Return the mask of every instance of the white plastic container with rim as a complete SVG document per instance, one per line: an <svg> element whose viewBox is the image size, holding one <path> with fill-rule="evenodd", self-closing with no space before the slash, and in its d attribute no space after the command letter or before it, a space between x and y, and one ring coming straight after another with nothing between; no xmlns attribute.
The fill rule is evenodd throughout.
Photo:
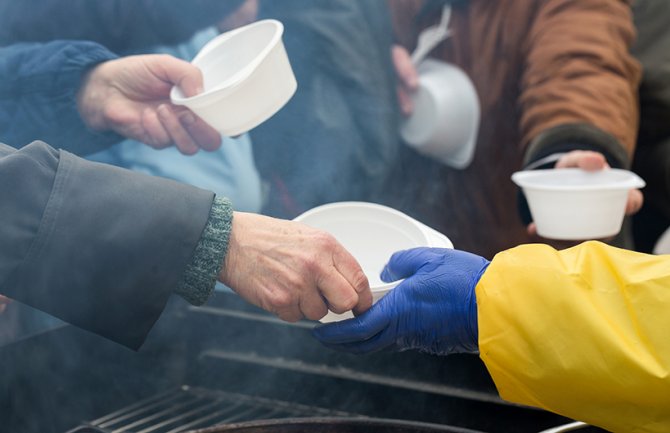
<svg viewBox="0 0 670 433"><path fill-rule="evenodd" d="M398 285L400 281L386 283L381 280L380 273L394 252L417 247L430 247L453 248L451 241L444 235L403 213L389 207L377 204L364 202L337 202L316 207L298 216L294 220L330 233L355 257L363 269L369 281L374 303L380 299ZM324 323L342 320L353 317L352 313L337 314L330 312L319 321Z"/></svg>
<svg viewBox="0 0 670 433"><path fill-rule="evenodd" d="M412 95L414 109L412 113L401 125L400 132L404 141L420 153L454 168L463 169L469 166L474 156L478 135L480 120L480 103L474 85L465 72L456 66L448 63L432 59L426 59L418 66L419 80L418 89Z"/></svg>
<svg viewBox="0 0 670 433"><path fill-rule="evenodd" d="M206 44L191 62L202 70L204 81L204 92L191 97L185 97L180 88L176 86L171 90L171 100L173 104L186 106L210 125L226 136L236 136L246 132L268 119L287 103L297 89L297 83L288 59L282 40L283 24L275 20L262 20L222 34Z"/></svg>
<svg viewBox="0 0 670 433"><path fill-rule="evenodd" d="M512 175L512 180L523 189L539 235L548 239L571 240L601 239L614 236L621 231L629 190L644 187L646 182L630 171L618 169L608 169L596 171L587 171L576 168L561 168L557 169L533 170L517 172Z"/></svg>

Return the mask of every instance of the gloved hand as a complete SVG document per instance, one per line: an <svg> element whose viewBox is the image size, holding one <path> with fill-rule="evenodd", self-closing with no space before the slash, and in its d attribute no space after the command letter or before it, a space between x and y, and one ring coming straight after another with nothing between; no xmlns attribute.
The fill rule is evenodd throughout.
<svg viewBox="0 0 670 433"><path fill-rule="evenodd" d="M363 315L347 320L318 326L312 331L315 337L329 348L357 353L365 353L386 349L398 350L417 349L423 352L441 355L453 353L472 353L478 351L478 337L476 299L474 289L490 262L482 257L458 250L431 248L418 248L395 253L382 272L381 277L386 282L407 278Z"/></svg>

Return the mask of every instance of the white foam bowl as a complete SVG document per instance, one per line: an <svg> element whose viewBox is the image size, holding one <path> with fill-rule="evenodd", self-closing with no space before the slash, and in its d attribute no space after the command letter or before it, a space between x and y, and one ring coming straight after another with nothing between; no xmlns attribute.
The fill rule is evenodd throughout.
<svg viewBox="0 0 670 433"><path fill-rule="evenodd" d="M534 170L517 172L512 175L512 180L522 188L528 202L533 219L537 226L538 235L547 238L561 240L579 240L608 238L617 234L621 229L626 207L628 192L632 189L645 187L645 181L630 171L618 169L608 169L597 171L587 171L576 168Z"/></svg>
<svg viewBox="0 0 670 433"><path fill-rule="evenodd" d="M380 278L380 273L392 254L398 251L422 246L446 248L453 248L451 241L444 235L403 213L389 207L367 202L337 202L316 207L296 217L295 221L329 232L356 258L369 280L373 298L373 303L376 302L398 285L400 281L385 283ZM337 314L330 312L319 321L326 323L354 317L352 313Z"/></svg>
<svg viewBox="0 0 670 433"><path fill-rule="evenodd" d="M210 125L226 136L236 136L246 132L268 119L287 103L297 89L297 83L288 59L282 40L283 24L275 20L263 20L222 34L208 42L191 62L202 70L204 81L204 91L196 96L186 97L178 86L173 87L170 96L173 104L186 106Z"/></svg>
<svg viewBox="0 0 670 433"><path fill-rule="evenodd" d="M433 59L426 59L418 67L419 81L417 90L412 95L414 109L411 115L402 122L400 132L404 141L419 152L449 166L461 169L466 168L473 159L477 140L480 118L480 105L476 90L468 75L455 65Z"/></svg>

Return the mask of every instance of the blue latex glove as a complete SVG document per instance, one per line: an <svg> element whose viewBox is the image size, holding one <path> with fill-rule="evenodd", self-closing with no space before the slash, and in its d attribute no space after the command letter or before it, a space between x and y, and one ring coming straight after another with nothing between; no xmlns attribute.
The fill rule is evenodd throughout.
<svg viewBox="0 0 670 433"><path fill-rule="evenodd" d="M398 286L362 315L349 320L318 326L313 330L313 335L329 348L357 353L364 353L387 349L399 350L417 349L423 352L442 355L454 353L473 353L478 351L478 337L476 299L474 288L490 262L482 257L458 250L431 248L417 248L395 253L382 272L381 277L386 282L407 278Z"/></svg>

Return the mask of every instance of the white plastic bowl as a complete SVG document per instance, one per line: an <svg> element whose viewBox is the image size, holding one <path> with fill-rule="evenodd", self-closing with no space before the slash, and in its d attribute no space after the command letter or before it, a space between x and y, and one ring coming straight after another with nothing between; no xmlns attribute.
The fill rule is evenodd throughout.
<svg viewBox="0 0 670 433"><path fill-rule="evenodd" d="M180 88L176 86L171 90L171 100L173 104L186 106L213 127L226 136L235 136L246 132L268 119L287 103L297 89L297 84L282 41L283 24L275 20L262 20L240 28L224 33L208 42L193 60L193 64L201 69L204 80L204 90L201 94L186 98Z"/></svg>
<svg viewBox="0 0 670 433"><path fill-rule="evenodd" d="M426 59L418 66L419 80L418 90L412 95L414 109L411 115L402 123L400 131L404 141L419 152L450 166L461 169L468 166L473 158L477 140L480 117L480 105L475 87L465 72L454 65L432 59Z"/></svg>
<svg viewBox="0 0 670 433"><path fill-rule="evenodd" d="M575 168L535 170L517 172L512 175L512 180L523 189L539 235L546 238L561 240L575 240L600 239L614 236L620 231L624 216L628 193L632 189L645 187L645 182L635 174L629 171L618 169L608 169L597 171L587 171Z"/></svg>
<svg viewBox="0 0 670 433"><path fill-rule="evenodd" d="M453 248L451 241L444 235L408 216L392 208L372 203L362 202L338 202L324 205L314 208L296 217L295 221L329 232L355 257L363 269L369 280L374 302L376 302L398 285L400 281L385 283L380 279L380 273L392 254L398 251L422 246L448 248ZM352 313L337 314L330 312L319 321L326 323L353 317Z"/></svg>

